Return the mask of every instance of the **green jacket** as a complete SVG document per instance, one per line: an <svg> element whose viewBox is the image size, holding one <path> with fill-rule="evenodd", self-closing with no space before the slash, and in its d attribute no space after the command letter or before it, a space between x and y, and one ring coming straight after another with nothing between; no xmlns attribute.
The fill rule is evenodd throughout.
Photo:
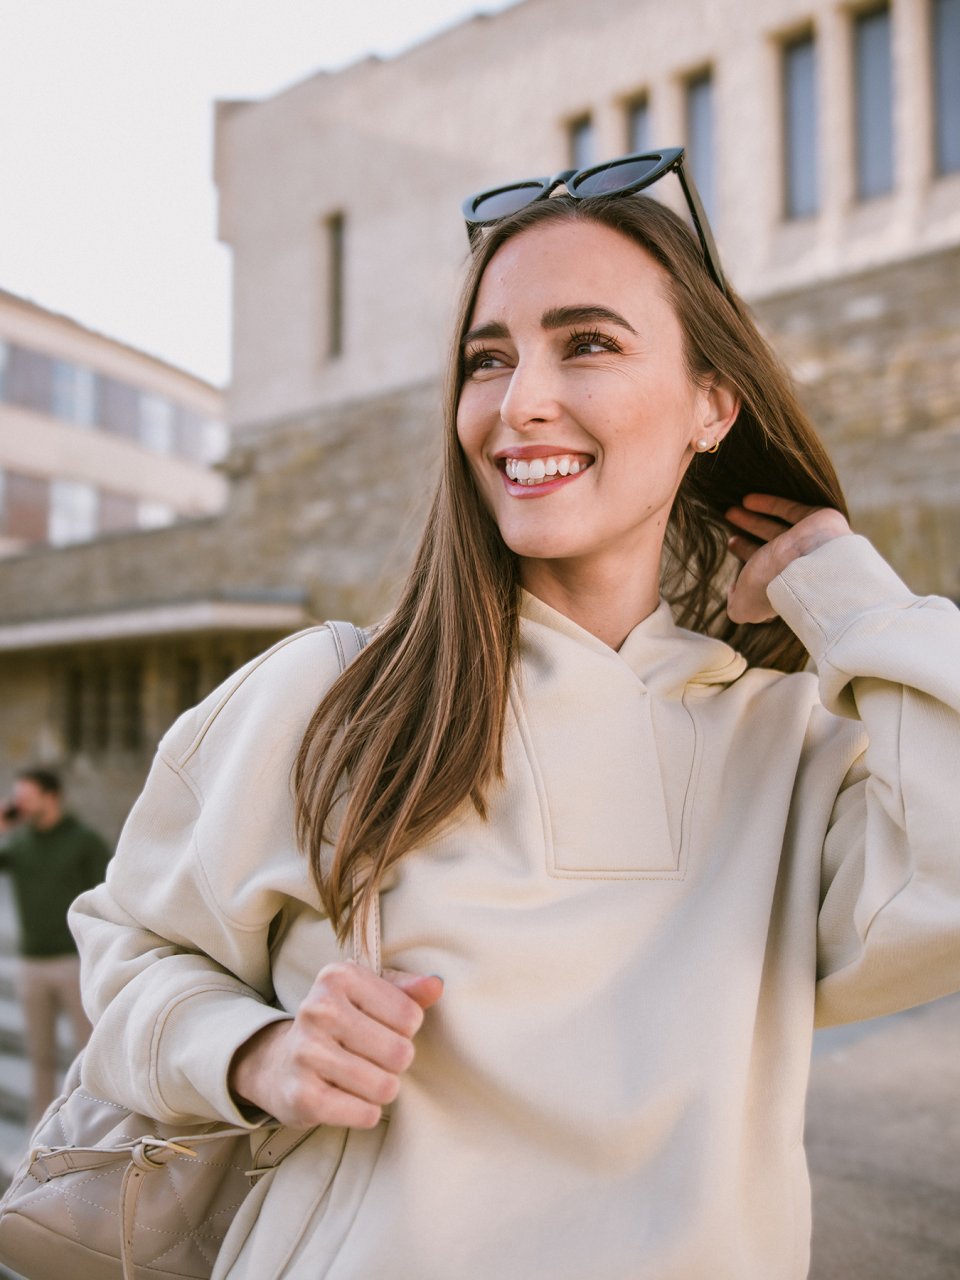
<svg viewBox="0 0 960 1280"><path fill-rule="evenodd" d="M21 954L26 957L49 957L76 953L76 946L66 920L67 911L74 898L103 881L110 852L102 838L70 815L65 815L52 829L39 831L26 824L16 829L0 848L0 869L11 873L19 917Z"/></svg>

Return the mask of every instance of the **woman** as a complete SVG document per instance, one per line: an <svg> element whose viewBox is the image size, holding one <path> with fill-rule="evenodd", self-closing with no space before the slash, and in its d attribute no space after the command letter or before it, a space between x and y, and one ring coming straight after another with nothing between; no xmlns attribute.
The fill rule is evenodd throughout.
<svg viewBox="0 0 960 1280"><path fill-rule="evenodd" d="M84 1065L87 1085L167 1121L195 1115L252 1124L260 1111L313 1132L247 1199L219 1257L215 1277L353 1280L798 1280L808 1271L810 1212L802 1133L812 1028L917 1004L960 987L960 864L955 847L960 730L959 613L947 600L915 598L864 539L850 533L835 475L766 344L679 218L646 196L540 199L477 237L451 363L444 469L421 548L397 609L340 679L333 638L319 627L279 644L170 729L104 886L79 901L74 916L96 1028ZM380 897L385 975L339 959L353 923L372 919Z"/></svg>

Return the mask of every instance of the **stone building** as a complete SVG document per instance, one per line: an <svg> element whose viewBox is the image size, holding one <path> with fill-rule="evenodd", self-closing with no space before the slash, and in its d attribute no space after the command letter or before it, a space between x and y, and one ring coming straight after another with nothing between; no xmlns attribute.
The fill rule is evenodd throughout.
<svg viewBox="0 0 960 1280"><path fill-rule="evenodd" d="M0 697L9 708L2 733L7 764L39 756L63 762L84 807L114 828L143 776L155 736L178 707L254 649L310 617L343 616L366 622L386 607L416 538L437 455L441 371L456 285L468 251L459 202L471 190L657 144L686 146L729 274L787 360L839 464L857 520L917 589L960 596L960 0L901 0L855 6L838 0L771 0L760 7L733 0L609 0L591 7L569 0L525 0L493 17L476 17L388 61L369 59L334 74L320 73L262 102L219 104L215 123L221 235L234 256L234 375L228 394L230 500L222 516L13 558L0 565ZM109 654L148 662L139 737L97 751L73 707L122 706L123 678L104 681L86 670Z"/></svg>

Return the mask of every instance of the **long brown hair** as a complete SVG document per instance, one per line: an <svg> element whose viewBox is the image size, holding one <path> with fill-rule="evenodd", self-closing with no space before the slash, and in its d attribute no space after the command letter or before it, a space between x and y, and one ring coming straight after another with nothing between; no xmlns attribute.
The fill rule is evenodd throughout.
<svg viewBox="0 0 960 1280"><path fill-rule="evenodd" d="M723 295L705 269L698 245L681 218L647 197L615 197L576 202L562 196L529 206L493 228L476 248L466 277L446 375L443 471L421 542L398 604L369 645L323 697L305 732L294 771L298 837L310 860L323 905L342 938L359 910L363 915L389 868L406 852L421 844L466 802L485 816L485 788L501 774L502 741L509 680L517 649L519 594L518 566L480 498L456 434L456 414L463 377L461 347L484 270L500 246L518 233L557 219L594 221L630 237L661 265L683 333L690 376L698 381L722 377L732 385L742 402L739 414L719 453L695 455L680 487L667 529L662 585L680 626L724 638L756 665L796 671L807 658L801 644L780 619L761 625L736 625L725 615L725 588L736 568L728 552L724 513L748 492L772 493L806 503L847 509L834 469L793 391L789 378L736 294ZM355 873L362 872L363 890L355 893Z"/></svg>

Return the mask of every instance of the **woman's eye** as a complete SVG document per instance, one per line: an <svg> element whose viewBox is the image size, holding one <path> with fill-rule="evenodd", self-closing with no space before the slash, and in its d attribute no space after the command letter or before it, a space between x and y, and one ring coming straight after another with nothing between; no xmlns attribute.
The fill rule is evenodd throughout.
<svg viewBox="0 0 960 1280"><path fill-rule="evenodd" d="M594 332L586 334L574 334L571 338L571 350L574 355L588 355L620 350L619 344L613 339L598 332Z"/></svg>
<svg viewBox="0 0 960 1280"><path fill-rule="evenodd" d="M469 351L464 354L464 370L466 377L476 373L501 367L503 363L502 359L492 352L487 350Z"/></svg>

